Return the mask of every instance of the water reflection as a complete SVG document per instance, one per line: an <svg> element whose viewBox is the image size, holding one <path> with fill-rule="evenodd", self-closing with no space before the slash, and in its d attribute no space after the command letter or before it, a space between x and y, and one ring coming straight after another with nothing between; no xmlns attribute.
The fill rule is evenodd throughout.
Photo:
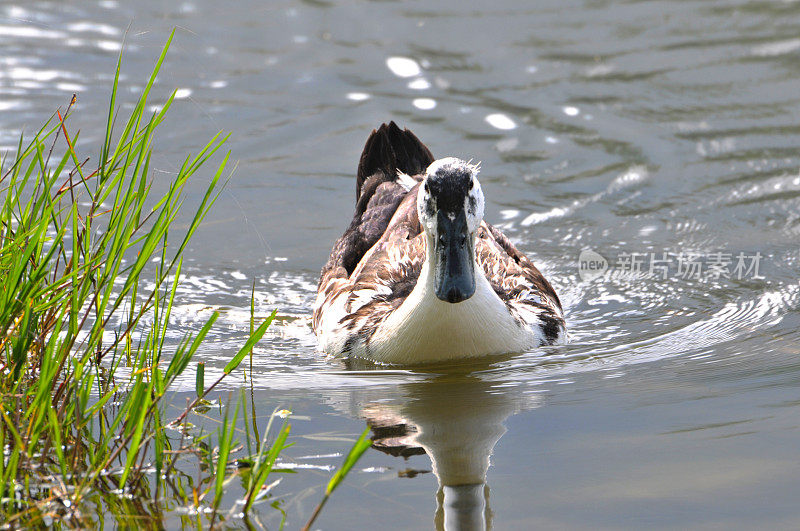
<svg viewBox="0 0 800 531"><path fill-rule="evenodd" d="M452 529L479 530L491 528L492 512L490 508L487 474L495 445L506 432L505 422L508 417L523 410L539 406L540 398L535 394L522 395L518 392L482 379L474 373L462 374L436 374L426 380L401 384L388 402L384 393L380 396L365 396L360 412L372 430L375 448L388 454L404 458L413 455L425 453L429 456L439 487L436 494L437 508L434 520L437 529Z"/></svg>

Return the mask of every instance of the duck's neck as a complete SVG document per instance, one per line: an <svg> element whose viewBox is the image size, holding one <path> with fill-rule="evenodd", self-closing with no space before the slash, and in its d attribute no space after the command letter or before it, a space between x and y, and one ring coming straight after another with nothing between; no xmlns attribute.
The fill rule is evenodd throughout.
<svg viewBox="0 0 800 531"><path fill-rule="evenodd" d="M370 353L376 360L391 363L414 364L519 351L529 348L528 339L495 292L478 264L474 263L476 286L474 295L467 300L457 303L451 303L440 300L435 293L435 260L432 237L426 233L427 255L415 287L403 303L387 317L375 333L370 343Z"/></svg>

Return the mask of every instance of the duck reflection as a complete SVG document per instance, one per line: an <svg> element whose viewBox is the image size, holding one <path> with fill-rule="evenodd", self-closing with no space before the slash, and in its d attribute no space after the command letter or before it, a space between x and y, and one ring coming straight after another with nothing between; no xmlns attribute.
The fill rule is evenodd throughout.
<svg viewBox="0 0 800 531"><path fill-rule="evenodd" d="M491 529L492 513L489 504L489 489L486 479L492 453L497 442L506 431L504 421L516 412L538 406L538 396L521 394L519 388L504 387L496 382L486 381L475 375L451 375L434 375L427 380L399 385L399 396L388 402L384 398L379 402L367 402L360 410L371 430L374 448L391 455L402 457L426 453L431 460L433 472L438 479L437 506L435 524L437 529L454 530L476 530Z"/></svg>

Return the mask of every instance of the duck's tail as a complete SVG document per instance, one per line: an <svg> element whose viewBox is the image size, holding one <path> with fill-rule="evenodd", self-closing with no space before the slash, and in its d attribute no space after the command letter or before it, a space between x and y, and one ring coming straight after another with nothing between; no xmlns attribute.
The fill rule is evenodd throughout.
<svg viewBox="0 0 800 531"><path fill-rule="evenodd" d="M412 176L423 173L434 160L432 153L409 129L400 129L392 120L388 125L384 123L377 130L373 130L366 143L360 159L357 174L357 181L356 198L358 203L363 193L372 193L377 186L383 182L396 180L399 172ZM369 179L370 185L364 186Z"/></svg>

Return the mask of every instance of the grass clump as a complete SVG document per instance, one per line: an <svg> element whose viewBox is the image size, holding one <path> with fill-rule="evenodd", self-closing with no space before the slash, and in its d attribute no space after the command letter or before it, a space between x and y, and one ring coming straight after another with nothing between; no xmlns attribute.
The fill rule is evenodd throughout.
<svg viewBox="0 0 800 531"><path fill-rule="evenodd" d="M64 113L58 112L30 139L21 138L12 159L0 159L0 449L0 529L48 525L58 527L97 527L114 520L118 526L163 527L165 518L178 518L182 526L208 528L237 515L259 521L253 506L266 501L286 517L279 500L270 497L279 480L269 480L280 469L279 456L288 446L289 423L272 433L273 418L286 414L274 410L261 437L254 404L241 393L232 410L208 399L212 390L250 355L251 381L253 349L275 317L275 312L257 323L252 300L249 337L222 370L222 375L206 388L204 363L195 364L195 398L172 418L167 414L168 390L187 369L219 316L215 311L199 330L177 342L168 340L170 317L180 279L183 251L219 195L230 153L219 152L228 137L218 133L196 154L185 158L163 196L153 197L149 175L154 134L173 101L174 93L152 114L147 100L172 39L171 34L131 114L122 122L116 115L121 54L112 87L105 134L95 163L77 153L78 133L71 134L68 123L75 96ZM221 158L190 221L175 229L189 182L216 155ZM326 490L309 524L316 518L328 498L370 443L363 434ZM218 429L209 432L188 422L215 410L219 405ZM241 496L227 511L220 511L228 486L238 476Z"/></svg>
<svg viewBox="0 0 800 531"><path fill-rule="evenodd" d="M47 524L82 527L93 524L95 515L108 511L121 515L156 513L133 505L155 503L171 488L172 499L199 507L207 493L215 515L227 471L235 417L214 446L211 437L191 433L183 419L166 419L165 393L186 369L217 318L216 312L194 335L188 335L176 346L166 340L185 247L217 198L230 153L219 153L227 137L218 133L197 154L185 158L163 197L151 197L150 162L155 129L161 124L174 98L174 92L157 113L149 113L147 99L171 42L171 35L133 110L123 124L116 115L121 55L112 87L105 135L95 163L77 153L78 133L71 134L67 123L76 97L63 114L59 111L30 139L21 138L14 155L0 160L0 443L0 520L6 528ZM188 181L215 155L222 156L189 223L178 231L173 226L184 203ZM204 478L187 482L175 462L187 452L214 463ZM228 376L265 332L272 318L253 328L249 339L223 372ZM228 450L224 457L218 450L220 441ZM213 386L197 393L206 396Z"/></svg>

